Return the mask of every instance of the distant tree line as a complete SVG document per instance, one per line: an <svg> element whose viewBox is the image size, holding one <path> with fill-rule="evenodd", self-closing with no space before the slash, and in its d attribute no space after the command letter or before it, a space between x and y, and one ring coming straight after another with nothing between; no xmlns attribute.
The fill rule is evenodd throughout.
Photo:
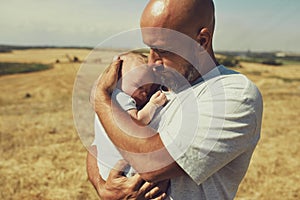
<svg viewBox="0 0 300 200"><path fill-rule="evenodd" d="M0 62L0 76L3 75L15 74L22 73L27 73L32 72L45 70L53 68L53 66L51 65L42 64L38 63L12 63Z"/></svg>
<svg viewBox="0 0 300 200"><path fill-rule="evenodd" d="M66 46L59 47L57 46L25 46L9 45L0 45L0 53L8 53L13 51L14 50L19 50L36 49L86 49L91 50L94 48L88 47L82 47Z"/></svg>

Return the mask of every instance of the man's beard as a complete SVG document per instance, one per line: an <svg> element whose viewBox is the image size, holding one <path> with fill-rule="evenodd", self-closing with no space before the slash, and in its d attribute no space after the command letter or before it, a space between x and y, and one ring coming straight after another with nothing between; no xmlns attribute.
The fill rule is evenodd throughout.
<svg viewBox="0 0 300 200"><path fill-rule="evenodd" d="M184 74L183 75L178 72L174 69L170 67L164 68L164 70L160 72L159 71L158 80L159 84L160 84L175 92L179 92L190 87L192 82L195 81L196 78L200 76L199 72L192 66L190 65L185 67L186 69Z"/></svg>
<svg viewBox="0 0 300 200"><path fill-rule="evenodd" d="M187 70L185 75L184 75L189 83L191 83L195 81L195 80L201 76L197 69L195 68L191 65L189 66L189 70Z"/></svg>

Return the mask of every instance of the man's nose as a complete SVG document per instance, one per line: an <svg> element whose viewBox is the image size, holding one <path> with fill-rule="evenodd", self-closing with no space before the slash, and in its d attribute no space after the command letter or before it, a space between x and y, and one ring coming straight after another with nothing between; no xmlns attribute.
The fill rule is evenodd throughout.
<svg viewBox="0 0 300 200"><path fill-rule="evenodd" d="M151 66L158 66L163 64L162 60L159 54L152 49L150 49L150 53L148 57L148 65Z"/></svg>

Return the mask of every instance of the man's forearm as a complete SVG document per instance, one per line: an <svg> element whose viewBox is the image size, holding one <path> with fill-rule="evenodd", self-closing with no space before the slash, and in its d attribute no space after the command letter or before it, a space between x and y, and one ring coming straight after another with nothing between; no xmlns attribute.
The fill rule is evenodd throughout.
<svg viewBox="0 0 300 200"><path fill-rule="evenodd" d="M166 178L172 175L167 167L174 167L180 170L180 169L169 154L156 131L148 127L142 127L135 124L131 119L128 114L112 102L108 93L102 92L98 92L99 98L96 102L95 107L96 112L104 127L109 137L119 150L125 159L139 172L143 178L155 180L162 178L161 173L165 173L168 174ZM175 175L179 175L177 170ZM149 135L153 135L150 138ZM144 173L146 177L143 177Z"/></svg>
<svg viewBox="0 0 300 200"><path fill-rule="evenodd" d="M100 196L100 186L105 184L105 182L100 175L99 172L97 164L96 156L97 156L96 146L91 146L88 152L87 157L87 161L86 159L87 165L86 164L87 170L87 172L89 180L92 184L96 190L99 196Z"/></svg>
<svg viewBox="0 0 300 200"><path fill-rule="evenodd" d="M117 147L126 151L137 153L147 153L155 151L160 149L164 147L164 146L159 136L156 131L148 127L143 127L139 126L132 120L128 114L115 104L111 100L109 94L103 92L98 95L101 97L96 103L95 106L95 110L100 120L108 135L112 141ZM151 141L151 145L145 145L150 144Z"/></svg>

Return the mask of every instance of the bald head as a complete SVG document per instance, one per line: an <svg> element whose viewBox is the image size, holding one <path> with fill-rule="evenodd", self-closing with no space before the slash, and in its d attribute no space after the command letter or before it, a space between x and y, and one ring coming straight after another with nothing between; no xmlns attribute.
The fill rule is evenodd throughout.
<svg viewBox="0 0 300 200"><path fill-rule="evenodd" d="M214 5L212 0L150 0L143 12L141 19L141 28L148 27L157 27L166 28L178 31L187 35L195 39L197 35L201 29L206 28L210 33L212 38L214 30L214 23L215 19L214 14Z"/></svg>

